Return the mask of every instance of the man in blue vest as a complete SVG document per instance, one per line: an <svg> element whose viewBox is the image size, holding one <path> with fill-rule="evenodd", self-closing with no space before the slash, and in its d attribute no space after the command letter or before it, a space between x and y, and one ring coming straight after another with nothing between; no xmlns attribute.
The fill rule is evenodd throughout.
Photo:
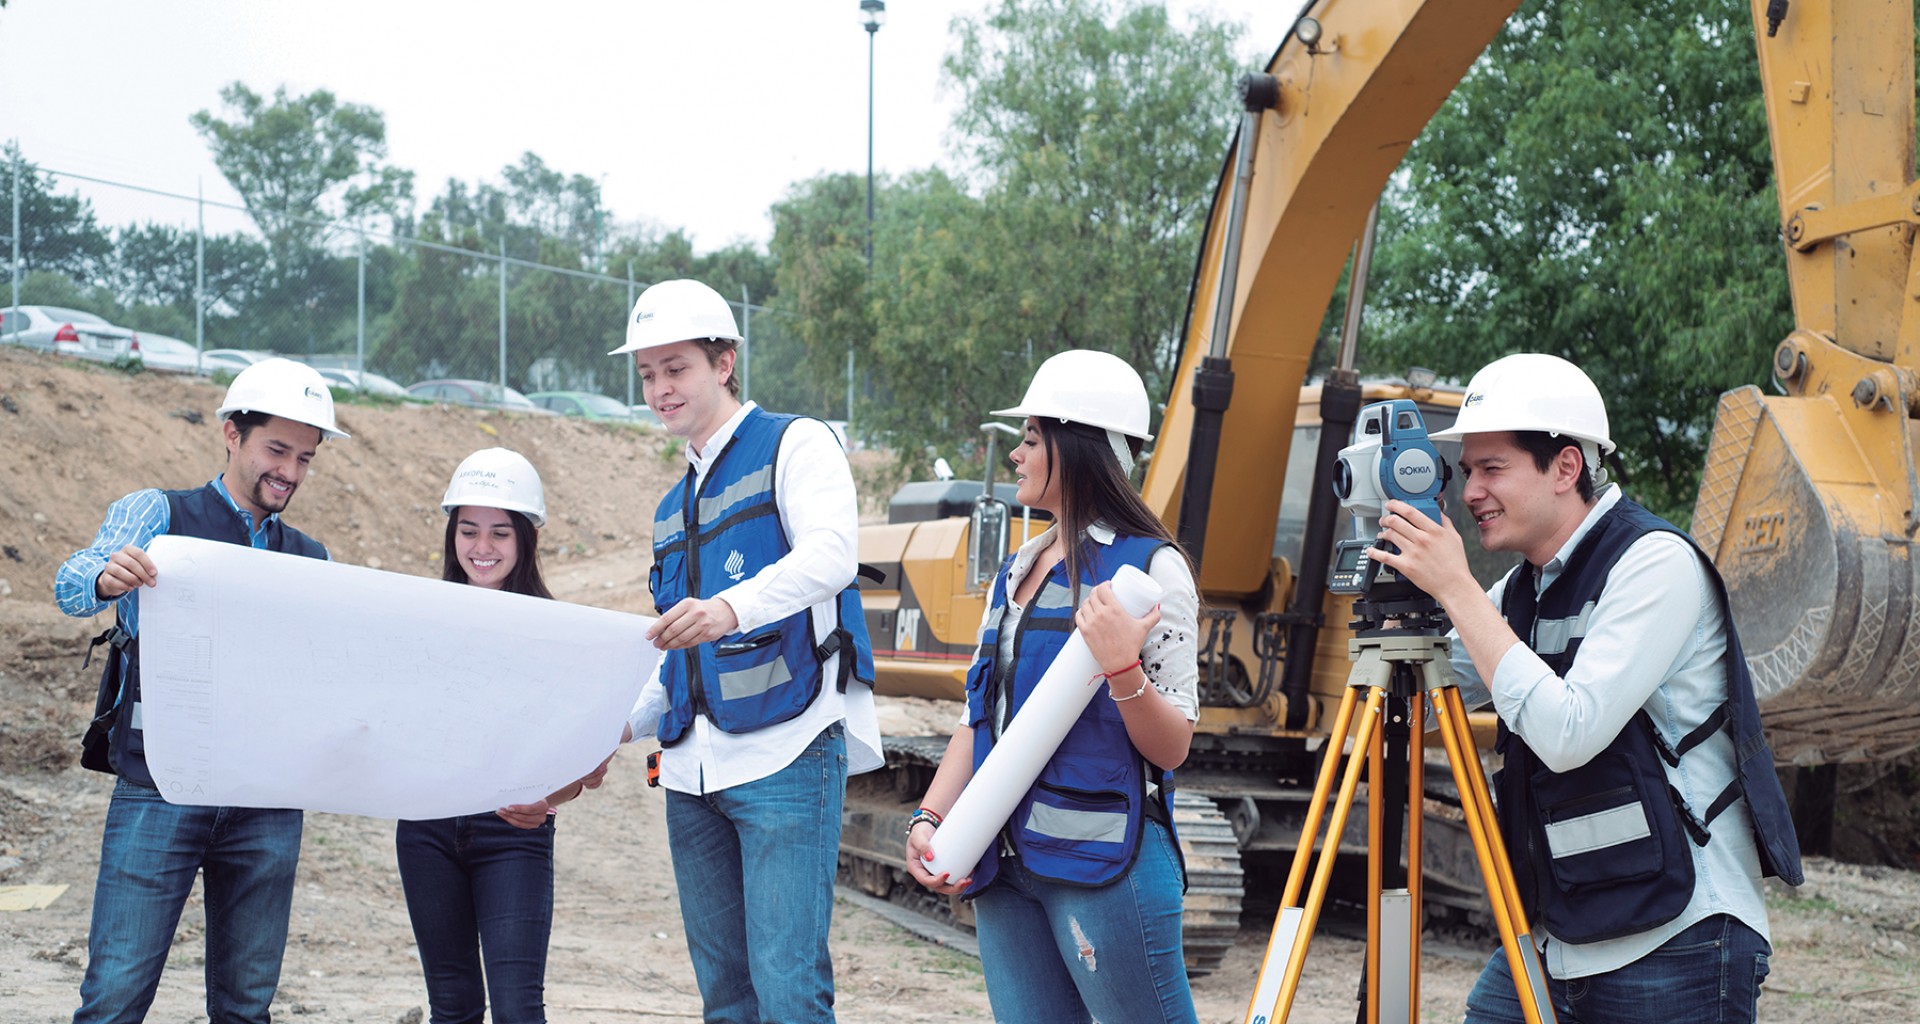
<svg viewBox="0 0 1920 1024"><path fill-rule="evenodd" d="M654 519L651 591L660 617L648 635L665 654L629 721L626 737L657 735L670 844L687 941L709 1024L812 1024L834 1020L828 937L846 776L881 766L880 744L871 691L871 652L856 588L858 507L848 460L825 422L768 412L740 398L735 362L740 339L730 307L718 293L694 280L674 280L648 287L635 304L620 354L631 353L649 406L686 446L687 472L660 503Z"/></svg>
<svg viewBox="0 0 1920 1024"><path fill-rule="evenodd" d="M1801 882L1798 848L1719 575L1686 535L1605 484L1602 459L1613 451L1603 398L1581 369L1553 355L1521 354L1499 359L1474 375L1455 426L1432 437L1461 441L1462 501L1484 549L1520 554L1524 561L1484 592L1467 568L1462 538L1449 518L1436 523L1403 502L1388 502L1380 537L1399 549L1371 551L1440 603L1453 623L1453 662L1469 706L1490 699L1499 716L1503 768L1493 784L1502 836L1544 960L1559 1019L1596 1022L1753 1021L1770 951L1761 877ZM1494 955L1468 998L1468 1024L1523 1021L1504 955Z"/></svg>
<svg viewBox="0 0 1920 1024"><path fill-rule="evenodd" d="M105 824L89 937L89 956L74 1024L137 1022L147 1015L196 873L205 877L207 1015L214 1024L266 1024L281 969L302 829L301 811L172 805L156 790L144 755L138 627L139 587L155 585L159 574L144 548L161 534L183 535L324 559L327 549L279 520L323 440L349 436L337 428L331 394L317 370L285 359L268 359L236 375L217 414L228 457L223 473L196 490L139 490L113 503L92 545L74 553L58 570L55 586L59 607L69 615L87 617L114 606L116 626L94 642L109 644L94 723L83 745L83 764L118 776ZM271 680L273 665L260 665L262 680Z"/></svg>

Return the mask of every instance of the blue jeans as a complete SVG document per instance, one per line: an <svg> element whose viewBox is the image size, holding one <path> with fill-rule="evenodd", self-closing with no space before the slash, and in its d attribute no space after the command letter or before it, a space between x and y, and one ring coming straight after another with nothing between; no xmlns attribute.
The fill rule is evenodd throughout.
<svg viewBox="0 0 1920 1024"><path fill-rule="evenodd" d="M1106 886L1091 888L1046 880L1033 875L1018 858L1001 854L997 880L974 899L982 966L994 1019L1002 1024L1066 1024L1096 1019L1103 1024L1195 1022L1196 1017L1185 969L1181 938L1183 881L1177 848L1167 827L1150 820L1143 824L1140 850L1126 874Z"/></svg>
<svg viewBox="0 0 1920 1024"><path fill-rule="evenodd" d="M399 821L396 831L396 852L402 883L426 983L432 1024L481 1024L491 995L494 1024L541 1024L544 1020L544 976L553 912L554 819L534 829L520 829L491 813L425 821Z"/></svg>
<svg viewBox="0 0 1920 1024"><path fill-rule="evenodd" d="M1643 958L1614 971L1570 980L1547 979L1559 1024L1639 1024L1650 1021L1688 1022L1692 1024L1750 1024L1755 1021L1761 984L1769 973L1770 946L1758 933L1729 915L1714 915L1689 927ZM1470 993L1464 1024L1520 1024L1524 1019L1504 954L1496 951Z"/></svg>
<svg viewBox="0 0 1920 1024"><path fill-rule="evenodd" d="M198 873L204 875L207 1012L211 1024L266 1024L278 980L287 934L303 820L301 811L182 806L166 803L158 791L121 780L116 783L105 824L89 936L89 956L74 1024L118 1024L143 1020L153 1000L179 920Z"/></svg>
<svg viewBox="0 0 1920 1024"><path fill-rule="evenodd" d="M790 765L760 780L702 795L666 792L666 819L684 926L707 1024L816 1024L833 1021L833 980L828 944L847 765L843 725L828 726Z"/></svg>

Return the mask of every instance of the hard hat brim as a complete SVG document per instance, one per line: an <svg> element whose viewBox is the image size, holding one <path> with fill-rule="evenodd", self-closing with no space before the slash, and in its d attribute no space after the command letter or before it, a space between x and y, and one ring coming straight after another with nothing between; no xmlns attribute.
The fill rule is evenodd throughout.
<svg viewBox="0 0 1920 1024"><path fill-rule="evenodd" d="M1569 431L1543 431L1537 426L1493 426L1462 429L1456 425L1440 431L1431 432L1428 436L1432 441L1462 441L1465 437L1476 434L1534 432L1550 433L1597 445L1602 456L1612 455L1617 447L1610 439L1590 436Z"/></svg>
<svg viewBox="0 0 1920 1024"><path fill-rule="evenodd" d="M1060 416L1055 410L1031 409L1022 404L1013 408L989 411L989 415L1003 417L1022 419L1030 416L1040 418L1052 418L1067 422L1072 422L1102 430L1110 430L1148 443L1154 439L1150 433L1137 433L1121 427Z"/></svg>
<svg viewBox="0 0 1920 1024"><path fill-rule="evenodd" d="M322 431L323 440L332 440L351 439L351 434L337 428L331 428L299 418L265 410L254 410L246 406L224 406L216 410L216 420L224 422L234 414L255 411L259 411L271 416L313 427Z"/></svg>
<svg viewBox="0 0 1920 1024"><path fill-rule="evenodd" d="M713 334L673 340L666 340L625 344L606 354L610 356L626 354L644 349L662 347L683 342L696 342L708 340L730 341L737 345L745 342L741 336L727 334Z"/></svg>

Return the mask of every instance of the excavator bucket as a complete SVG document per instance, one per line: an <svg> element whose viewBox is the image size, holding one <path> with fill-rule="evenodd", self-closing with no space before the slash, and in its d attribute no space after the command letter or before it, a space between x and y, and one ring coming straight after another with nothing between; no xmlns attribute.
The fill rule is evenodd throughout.
<svg viewBox="0 0 1920 1024"><path fill-rule="evenodd" d="M1693 521L1695 538L1715 560L1723 575L1773 750L1780 761L1802 765L1888 758L1920 745L1920 615L1905 492L1911 489L1912 439L1904 421L1864 421L1844 396L1768 397L1752 386L1725 393L1720 402ZM1905 443L1905 479L1884 479L1903 461L1887 449Z"/></svg>

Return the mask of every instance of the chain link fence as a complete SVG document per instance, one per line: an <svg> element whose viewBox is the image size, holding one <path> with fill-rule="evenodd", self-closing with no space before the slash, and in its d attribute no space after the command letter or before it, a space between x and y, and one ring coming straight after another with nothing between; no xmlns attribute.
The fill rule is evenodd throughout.
<svg viewBox="0 0 1920 1024"><path fill-rule="evenodd" d="M151 366L168 347L215 374L243 364L217 357L221 350L277 354L325 368L355 371L352 382L376 390L373 374L404 386L449 379L483 383L495 401L502 386L527 395L570 390L609 397L628 407L645 402L629 360L606 355L624 341L626 314L648 281L634 279L630 267L588 268L576 250L516 227L507 239L436 239L432 222L414 236L376 231L349 223L278 217L262 228L243 206L25 164L16 150L0 167L10 180L8 227L12 306L52 306L89 312L141 334ZM794 317L743 295L729 300L745 339L739 365L744 395L769 407L829 419L846 418L848 396L840 385L807 378L805 346ZM55 181L76 181L142 196L144 223L98 226L84 200L54 194Z"/></svg>

